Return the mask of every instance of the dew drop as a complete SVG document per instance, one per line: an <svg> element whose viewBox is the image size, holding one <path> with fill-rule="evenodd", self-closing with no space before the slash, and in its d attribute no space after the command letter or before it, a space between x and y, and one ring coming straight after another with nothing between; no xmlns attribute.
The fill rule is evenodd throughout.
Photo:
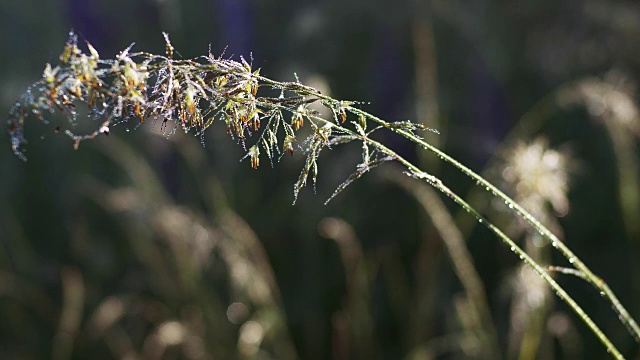
<svg viewBox="0 0 640 360"><path fill-rule="evenodd" d="M569 261L571 264L575 263L576 259L572 257L572 258L569 259Z"/></svg>
<svg viewBox="0 0 640 360"><path fill-rule="evenodd" d="M513 246L511 246L510 249L511 251L515 251L515 247Z"/></svg>

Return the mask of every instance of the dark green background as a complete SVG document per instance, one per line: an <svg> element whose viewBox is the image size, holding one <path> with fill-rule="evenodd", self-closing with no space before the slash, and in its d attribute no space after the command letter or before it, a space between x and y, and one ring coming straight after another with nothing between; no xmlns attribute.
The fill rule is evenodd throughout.
<svg viewBox="0 0 640 360"><path fill-rule="evenodd" d="M77 152L63 136L36 126L27 133L29 162L23 163L11 153L8 136L3 131L0 166L0 353L7 358L38 359L54 357L62 308L64 274L80 274L85 292L81 324L68 356L74 359L119 357L105 338L91 335L90 316L108 296L126 296L165 309L151 322L134 305L119 325L134 350L144 358L144 341L161 321L185 318L185 311L219 304L203 322L207 358L243 357L234 353L239 326L230 324L222 310L235 299L226 266L212 255L195 285L187 286L171 267L157 271L135 250L137 241L154 244L167 264L173 264L168 237L160 235L152 219L154 195L141 196L142 210L104 209L104 197L115 196L104 187L142 193L157 180L174 205L213 229L219 226L216 210L209 207L200 184L209 185L209 174L221 181L212 198L226 198L231 208L248 224L263 245L281 293L287 328L268 342L260 356L279 358L274 348L282 338L291 337L298 357L305 359L341 358L335 316L344 306L346 293L345 268L336 243L319 235L318 224L326 217L340 217L353 227L367 263L368 293L365 297L371 319L373 357L399 360L433 339L462 331L453 301L462 291L438 236L415 199L374 172L357 181L325 207L322 203L355 167L361 149L353 144L322 153L317 192L305 187L294 207L292 187L302 166L302 157L285 158L271 169L265 157L258 172L240 160L243 147L227 137L222 126L214 126L205 136L206 147L199 146L199 138L179 134L167 141L129 123L113 127L111 137L83 143ZM70 28L107 58L136 41L135 49L163 53L162 31L168 32L177 51L185 58L204 55L210 43L213 53L234 57L253 55L253 63L265 75L281 81L324 79L334 97L371 102L363 108L389 121L412 119L431 125L430 119L418 119L417 69L423 66L414 45L433 35L434 45L427 57L435 66L438 113L437 127L442 133L425 137L473 169L481 172L508 133L543 98L565 83L617 71L632 85L637 83L640 67L640 7L632 1L414 1L346 0L334 1L226 0L46 1L27 0L0 2L0 113L7 114L12 103L40 76L46 62L56 63ZM571 212L560 220L568 245L609 284L634 317L640 318L639 237L626 232L618 196L618 175L612 143L603 123L581 106L551 110L541 131L554 147L568 145L579 169L571 177ZM511 321L509 279L517 270L518 258L486 230L477 228L467 240L487 292L503 355L510 358L507 342ZM604 300L588 284L567 276L558 278L628 358L638 358L638 348ZM384 141L408 159L423 163L456 191L464 195L473 184L457 171L417 152L410 143L387 135ZM551 296L553 310L570 315L584 358L606 358L604 348L563 303ZM136 183L125 164L134 158L149 164L155 175ZM569 357L552 338L536 356ZM186 146L202 156L204 166L191 167L180 152ZM454 345L440 353L437 358L465 358L466 354ZM163 358L190 358L179 346L166 351ZM356 348L343 352L350 358L365 358L366 354ZM631 149L638 161L637 133ZM387 165L379 173L400 171Z"/></svg>

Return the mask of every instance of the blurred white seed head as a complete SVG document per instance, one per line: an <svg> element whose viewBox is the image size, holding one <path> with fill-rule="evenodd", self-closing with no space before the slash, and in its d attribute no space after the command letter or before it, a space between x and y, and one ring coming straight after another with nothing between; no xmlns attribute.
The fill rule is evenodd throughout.
<svg viewBox="0 0 640 360"><path fill-rule="evenodd" d="M569 210L569 202L567 196L569 185L569 179L570 157L565 153L556 150L550 149L546 138L540 137L529 143L519 142L508 154L505 160L507 165L503 172L503 177L511 191L515 196L516 200L535 215L544 218L547 213L546 207L549 203L558 216L565 216Z"/></svg>
<svg viewBox="0 0 640 360"><path fill-rule="evenodd" d="M606 123L607 125L620 127L638 137L640 136L640 111L635 102L636 89L634 84L620 71L611 71L603 79L597 78L588 78L563 89L558 93L557 100L560 106L571 106L576 104L585 106L590 115Z"/></svg>

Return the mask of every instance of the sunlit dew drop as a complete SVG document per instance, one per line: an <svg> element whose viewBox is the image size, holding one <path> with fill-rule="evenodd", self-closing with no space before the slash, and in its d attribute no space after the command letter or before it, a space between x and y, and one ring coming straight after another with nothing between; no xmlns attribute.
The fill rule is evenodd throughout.
<svg viewBox="0 0 640 360"><path fill-rule="evenodd" d="M511 246L510 249L511 251L515 251L515 247L513 246Z"/></svg>
<svg viewBox="0 0 640 360"><path fill-rule="evenodd" d="M127 127L126 132L130 132L130 129L128 128Z"/></svg>
<svg viewBox="0 0 640 360"><path fill-rule="evenodd" d="M514 208L513 204L508 204L508 206L511 210L512 209Z"/></svg>
<svg viewBox="0 0 640 360"><path fill-rule="evenodd" d="M572 258L569 259L569 261L571 264L575 263L576 259L572 257Z"/></svg>
<svg viewBox="0 0 640 360"><path fill-rule="evenodd" d="M600 296L605 296L605 292L604 291L600 291Z"/></svg>
<svg viewBox="0 0 640 360"><path fill-rule="evenodd" d="M479 223L483 223L483 220L482 219L478 219L478 221Z"/></svg>

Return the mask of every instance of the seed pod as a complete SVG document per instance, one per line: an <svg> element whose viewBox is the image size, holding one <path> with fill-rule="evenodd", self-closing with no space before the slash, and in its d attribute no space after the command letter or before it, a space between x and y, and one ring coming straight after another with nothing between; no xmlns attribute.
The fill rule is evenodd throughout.
<svg viewBox="0 0 640 360"><path fill-rule="evenodd" d="M252 168L257 169L259 165L259 157L260 153L259 148L256 144L250 148L249 153Z"/></svg>
<svg viewBox="0 0 640 360"><path fill-rule="evenodd" d="M283 145L283 150L287 152L289 155L293 156L294 152L294 150L293 145L295 141L295 137L288 135L287 135L284 140Z"/></svg>
<svg viewBox="0 0 640 360"><path fill-rule="evenodd" d="M363 130L366 130L366 126L367 124L366 119L363 115L359 115L358 119L360 126Z"/></svg>
<svg viewBox="0 0 640 360"><path fill-rule="evenodd" d="M196 104L195 106L194 96L196 91L195 90L191 85L189 85L186 92L185 99L186 106L189 113L189 114L193 115L195 112Z"/></svg>

